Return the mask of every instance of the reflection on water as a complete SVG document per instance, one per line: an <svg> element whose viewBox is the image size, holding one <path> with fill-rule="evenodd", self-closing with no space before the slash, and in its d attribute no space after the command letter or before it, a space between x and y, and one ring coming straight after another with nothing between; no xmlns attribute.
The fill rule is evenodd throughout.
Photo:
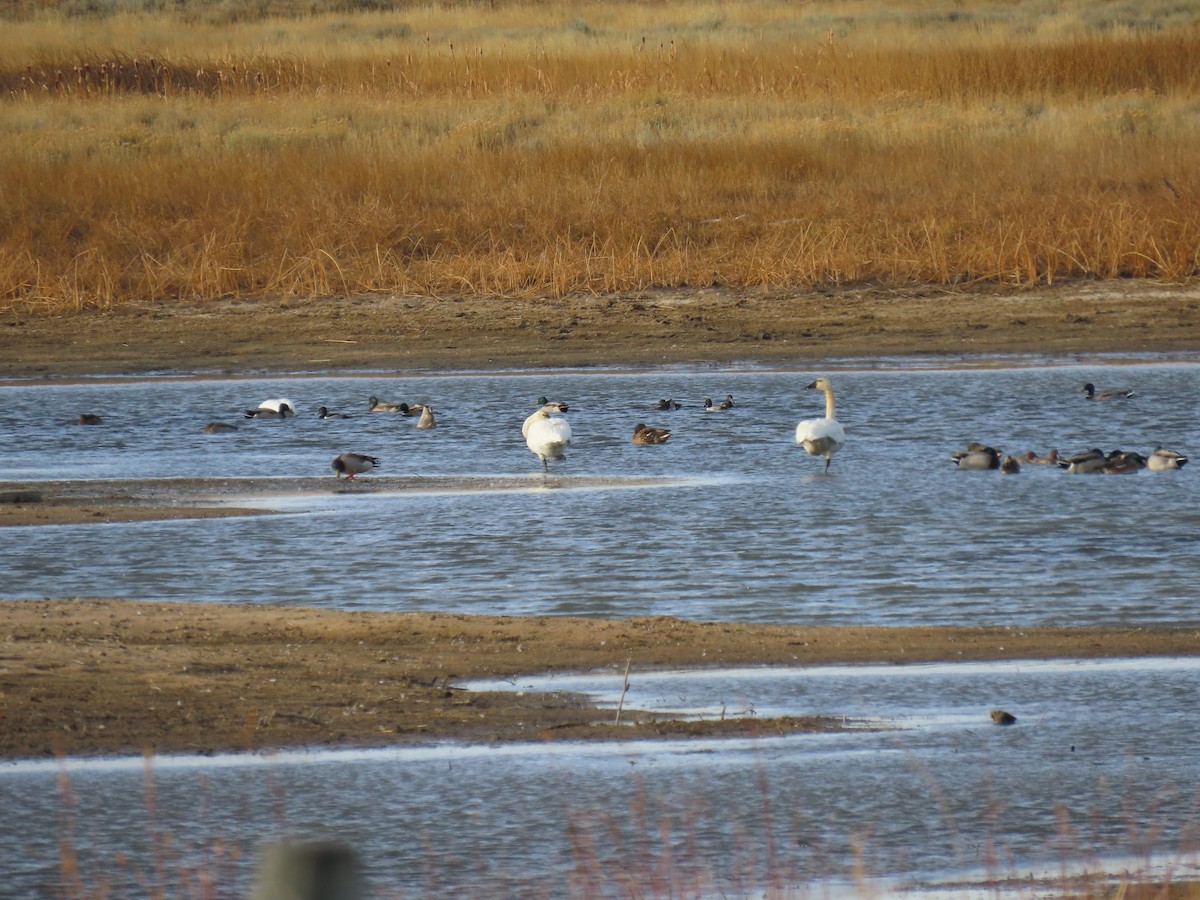
<svg viewBox="0 0 1200 900"><path fill-rule="evenodd" d="M666 614L709 619L882 624L1194 622L1200 516L1192 499L1196 466L1173 473L1074 478L1048 466L1028 466L1016 477L959 472L947 456L970 440L987 441L1009 452L1200 446L1193 399L1200 390L1200 365L1179 364L959 370L846 370L832 375L849 443L834 459L831 476L792 443L796 420L822 414L821 395L804 389L813 372L738 371L275 379L0 387L0 445L10 478L170 476L333 478L329 460L348 448L380 457L386 474L528 477L529 491L416 495L340 495L285 504L307 516L27 529L3 592L10 597L101 595L411 610L620 616ZM538 461L524 446L519 425L540 394L568 399L576 442L554 472L614 479L647 476L684 482L634 490L546 490ZM284 422L242 420L235 434L202 434L209 419L237 421L244 408L278 395L295 399L301 414ZM411 418L365 412L371 395L435 403L439 427L420 432ZM1088 403L1077 390L1082 381L1136 388L1132 401ZM633 446L628 437L638 421L670 426L675 436L662 447ZM733 393L737 406L721 413L704 413L703 398ZM356 413L353 419L321 421L315 413L320 405ZM103 413L103 427L73 425L82 410ZM659 413L657 398L682 398L684 409ZM269 579L255 574L267 560L283 563ZM378 559L408 559L403 576Z"/></svg>
<svg viewBox="0 0 1200 900"><path fill-rule="evenodd" d="M121 897L134 876L115 862L119 851L146 861L165 854L176 867L223 863L229 881L245 881L262 842L279 838L337 838L357 847L376 886L410 896L578 895L584 883L598 896L627 896L626 884L702 884L710 895L739 895L753 887L803 885L806 896L861 878L959 871L1007 878L1118 854L1138 860L1197 861L1185 851L1197 826L1194 752L1200 727L1190 710L1200 683L1200 660L1121 660L1060 663L1005 663L634 674L634 698L652 708L741 706L778 714L847 711L877 716L888 730L753 739L525 744L278 753L270 756L167 757L154 763L148 781L141 759L0 764L0 793L10 809L22 809L20 828L0 831L0 852L15 896L39 897L55 877L65 804L55 782L68 783L75 849L91 879L107 879ZM993 727L986 711L998 703L1018 715L1016 726ZM538 682L553 689L588 688L586 680L561 677ZM593 689L612 692L611 680L590 678Z"/></svg>
<svg viewBox="0 0 1200 900"><path fill-rule="evenodd" d="M1053 365L961 370L845 366L832 373L848 441L828 475L791 442L797 420L822 414L820 396L802 389L819 372L677 369L642 374L586 373L125 382L0 387L0 449L9 479L148 477L333 477L329 460L347 449L378 455L387 474L528 478L528 490L315 496L273 501L281 515L241 519L6 529L3 597L114 596L410 610L622 616L670 614L699 619L858 624L1195 624L1200 531L1193 466L1174 473L1087 477L1031 466L1014 477L956 471L948 454L975 439L1011 452L1200 446L1200 364L1114 366ZM60 839L68 837L86 872L117 896L143 896L160 876L215 868L242 886L262 840L283 836L346 839L362 852L375 882L408 895L518 896L534 885L549 896L629 894L628 885L673 884L679 894L746 894L776 884L828 887L861 877L968 869L1019 875L1027 861L1172 851L1186 845L1196 823L1194 666L1140 661L1131 664L833 669L710 676L636 675L632 698L648 707L708 714L838 713L881 721L886 731L746 740L433 748L159 761L145 779L139 761L58 767L0 765L0 806L22 813L0 829L0 860L14 897L45 897L57 877ZM569 401L576 442L547 482L520 438L520 423L540 394ZM369 395L435 404L439 427L422 433L411 419L365 412ZM281 395L296 400L301 414L287 422L239 420L243 409ZM644 475L668 484L552 490L554 473L621 480ZM1085 381L1137 390L1132 401L1089 404L1076 390ZM628 437L639 420L673 429L669 444L635 447ZM1017 726L997 729L986 717L994 705L1018 714ZM705 414L703 397L733 393L736 407ZM208 420L239 422L234 434L203 435ZM319 405L356 413L347 420L318 420ZM80 412L102 413L104 426L75 426ZM653 409L667 395L687 404L670 414Z"/></svg>

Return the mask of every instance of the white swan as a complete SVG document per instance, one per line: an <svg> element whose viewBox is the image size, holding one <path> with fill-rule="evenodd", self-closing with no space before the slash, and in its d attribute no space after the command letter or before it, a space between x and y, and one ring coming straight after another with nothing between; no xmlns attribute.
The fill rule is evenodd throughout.
<svg viewBox="0 0 1200 900"><path fill-rule="evenodd" d="M833 388L829 378L819 377L806 387L824 392L826 400L826 417L804 420L798 423L796 430L796 441L811 455L825 457L824 471L828 472L832 455L844 445L846 440L845 432L841 424L837 421Z"/></svg>
<svg viewBox="0 0 1200 900"><path fill-rule="evenodd" d="M550 414L564 412L568 404L553 401L547 403L534 413L526 418L522 426L522 433L530 450L542 461L544 470L548 472L547 460L564 460L564 448L572 443L572 430L567 420L560 418L552 418Z"/></svg>

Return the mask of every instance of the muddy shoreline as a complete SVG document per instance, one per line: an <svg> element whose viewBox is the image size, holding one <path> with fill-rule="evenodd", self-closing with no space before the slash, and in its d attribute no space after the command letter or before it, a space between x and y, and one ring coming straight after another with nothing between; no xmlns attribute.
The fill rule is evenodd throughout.
<svg viewBox="0 0 1200 900"><path fill-rule="evenodd" d="M347 611L295 607L87 600L18 600L0 604L0 758L129 753L255 751L304 746L375 746L434 740L499 741L780 733L856 726L839 718L736 719L683 723L626 710L621 727L612 725L612 712L596 710L570 694L468 692L461 685L471 679L501 679L541 672L638 670L709 666L837 664L1200 655L1200 630L1184 628L882 628L696 622L668 617L641 617L624 620ZM988 708L980 707L980 727L992 727Z"/></svg>
<svg viewBox="0 0 1200 900"><path fill-rule="evenodd" d="M460 689L462 680L565 670L664 667L1200 654L1200 631L1193 629L820 628L692 622L661 617L621 621L473 616L429 612L405 614L91 599L0 602L0 757L364 745L436 739L499 741L612 736L606 715L572 697L473 694ZM0 322L0 379L49 381L154 375L217 377L304 371L341 372L717 364L740 361L801 367L885 356L927 356L969 366L990 353L1113 358L1155 353L1191 356L1200 351L1200 286L1084 281L1055 288L890 291L871 287L821 292L661 291L622 297L495 299L373 297L323 300L222 301L49 316L10 310ZM383 477L349 487L325 480L236 484L196 481L0 482L0 526L54 525L263 513L254 500L275 492L430 489L430 485ZM655 736L828 728L836 722L803 718L686 725L646 719L619 733Z"/></svg>
<svg viewBox="0 0 1200 900"><path fill-rule="evenodd" d="M1194 352L1200 348L1200 286L1118 281L1087 281L1034 289L988 286L959 290L916 288L892 290L869 286L818 291L659 290L630 295L551 298L448 298L373 296L355 298L227 300L188 304L127 305L111 310L47 315L11 310L0 316L0 378L65 378L110 375L178 374L233 375L288 372L412 371L708 364L743 361L800 366L835 358L922 356L953 359L989 354L1129 354Z"/></svg>

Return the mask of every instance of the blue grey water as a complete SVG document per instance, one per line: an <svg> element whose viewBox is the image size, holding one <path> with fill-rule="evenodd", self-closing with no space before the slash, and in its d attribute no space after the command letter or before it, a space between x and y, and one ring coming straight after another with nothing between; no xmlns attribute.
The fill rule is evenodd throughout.
<svg viewBox="0 0 1200 900"><path fill-rule="evenodd" d="M0 387L0 455L11 479L206 476L308 477L333 481L330 460L345 449L376 455L390 475L528 475L529 491L303 498L280 505L299 514L271 518L17 529L21 551L5 559L4 595L18 597L94 595L386 609L608 616L659 614L746 621L900 624L1195 622L1200 512L1192 501L1195 468L1123 478L1068 477L1048 466L1029 466L1016 478L958 471L947 459L953 450L977 439L1014 453L1197 446L1200 366L1166 365L859 370L835 372L839 416L850 437L826 476L793 442L796 421L823 414L822 395L802 389L814 372L699 370L633 374L549 372L507 375L175 381ZM672 478L670 486L632 490L544 491L540 465L521 440L520 423L541 393L570 402L575 442L555 474ZM287 421L245 421L235 435L201 434L208 420L234 421L263 398L292 397L302 414ZM364 412L368 395L433 402L439 428L420 432L410 418ZM1133 400L1088 403L1077 390L1083 380L1138 390ZM635 447L628 438L638 420L673 428L669 444ZM702 399L734 394L733 410L705 414ZM348 420L318 420L319 405L359 414ZM84 410L105 415L103 427L73 425ZM670 414L652 408L665 395L689 404Z"/></svg>
<svg viewBox="0 0 1200 900"><path fill-rule="evenodd" d="M1012 453L1199 446L1200 365L1193 359L1007 360L976 366L839 362L805 371L705 367L635 372L534 372L8 384L0 387L0 453L8 480L199 476L333 479L329 460L346 449L377 455L389 475L527 478L516 490L308 495L272 500L279 516L7 529L0 597L94 596L482 613L600 616L673 615L699 619L827 624L1196 625L1200 529L1194 469L1120 477L1068 475L1049 466L1027 466L1015 477L957 471L949 453L975 439ZM655 689L682 708L849 715L886 729L749 741L405 749L373 752L153 761L75 762L0 766L0 806L23 811L0 829L0 864L13 897L43 897L60 878L59 843L70 818L83 873L129 897L160 877L174 885L198 865L242 885L261 842L280 836L336 837L355 844L380 889L410 895L621 895L676 874L675 893L749 893L774 886L969 869L1008 873L1066 858L1182 852L1195 845L1199 741L1191 711L1200 674L1185 662L1142 662L1130 665L829 670L693 681ZM600 476L613 486L555 490L520 437L521 421L539 394L570 402L575 442L553 474ZM821 395L802 389L816 374L831 374L848 440L827 475L792 440L797 420L824 414ZM410 418L365 413L369 395L434 404L439 428L421 433ZM301 414L285 422L239 420L244 410L271 396L293 398ZM638 448L628 438L636 421L673 428L668 445ZM1077 390L1084 381L1137 390L1130 401L1087 402ZM993 728L986 711L999 704L1019 714L1016 727ZM702 400L734 394L734 409L706 414ZM233 435L201 434L208 420L239 422ZM686 405L673 413L655 411L655 400L672 395ZM318 420L319 405L356 414L348 420ZM82 411L105 416L99 428L73 424ZM661 481L644 487L620 483L633 475Z"/></svg>

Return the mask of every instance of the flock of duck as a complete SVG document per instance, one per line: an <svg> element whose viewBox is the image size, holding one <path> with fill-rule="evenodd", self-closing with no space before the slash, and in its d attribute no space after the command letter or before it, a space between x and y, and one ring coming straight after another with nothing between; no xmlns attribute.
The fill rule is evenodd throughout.
<svg viewBox="0 0 1200 900"><path fill-rule="evenodd" d="M965 449L954 451L950 459L963 470L998 470L1005 475L1019 472L1023 464L1055 465L1072 474L1086 473L1129 474L1145 469L1159 471L1180 469L1189 461L1187 455L1161 446L1146 455L1133 451L1114 450L1106 453L1096 447L1070 456L1062 456L1056 448L1044 457L1030 451L1021 456L1008 455L989 445L972 441ZM541 461L544 473L549 471L549 462L562 460L573 439L572 427L563 416L569 409L569 404L542 396L534 404L538 408L522 422L522 435L529 450ZM825 400L825 416L799 421L795 431L795 442L810 455L824 458L824 471L829 472L832 456L846 444L846 432L837 418L833 385L828 377L818 377L806 387L822 392ZM371 395L368 401L368 413L388 413L418 418L418 429L433 429L437 425L433 407L425 403L388 402ZM381 465L377 457L355 452L344 452L331 462L335 477L350 480ZM265 399L257 408L245 410L246 419L286 419L296 415L296 404L285 398ZM642 445L666 444L672 431L640 422L634 427L631 442ZM1090 381L1079 389L1089 401L1122 400L1136 396L1133 390L1107 390L1098 392ZM731 393L723 401L704 400L706 412L724 411L736 406ZM239 430L237 425L212 421L203 428L206 433L224 433ZM678 401L670 398L657 401L657 411L674 411L683 407ZM320 406L318 413L320 419L344 419L352 416ZM102 425L102 416L87 412L78 418L81 425Z"/></svg>
<svg viewBox="0 0 1200 900"><path fill-rule="evenodd" d="M1178 470L1187 463L1188 457L1180 452L1160 446L1146 456L1136 451L1113 450L1107 453L1097 447L1069 456L1062 456L1056 448L1043 457L1031 451L1020 457L1004 454L995 448L978 442L971 442L965 449L954 451L950 459L961 469L976 470L998 470L1003 474L1019 473L1022 464L1040 464L1057 466L1072 474L1100 473L1105 474L1131 474L1146 469L1157 471ZM1113 389L1097 392L1094 383L1088 382L1079 389L1089 401L1123 400L1135 397L1135 391L1126 389Z"/></svg>

